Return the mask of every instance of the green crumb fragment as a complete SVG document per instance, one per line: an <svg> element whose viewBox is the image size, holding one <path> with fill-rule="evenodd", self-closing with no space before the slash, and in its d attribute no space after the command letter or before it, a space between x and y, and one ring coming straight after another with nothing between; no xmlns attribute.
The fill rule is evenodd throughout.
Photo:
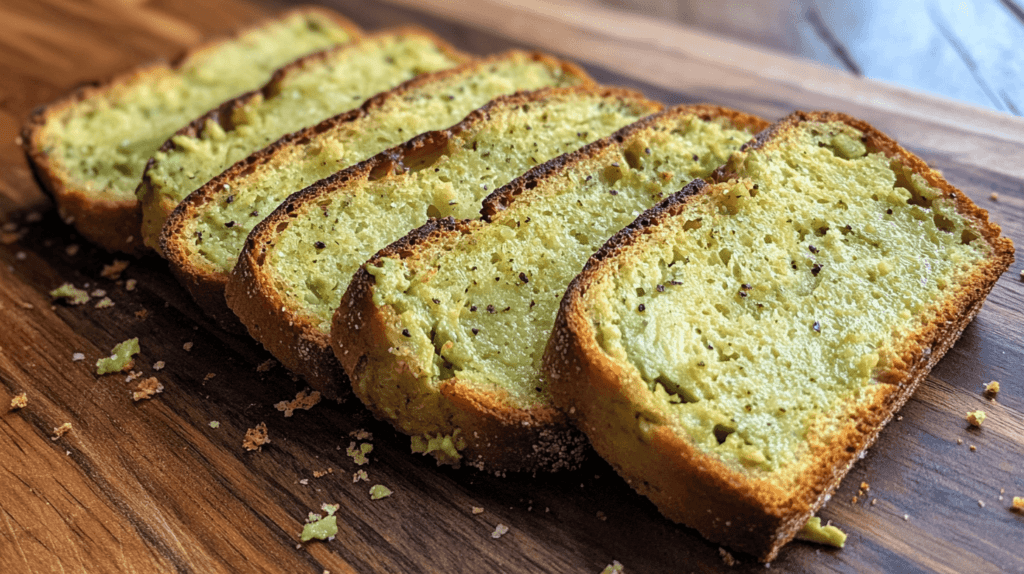
<svg viewBox="0 0 1024 574"><path fill-rule="evenodd" d="M966 419L968 423L972 426L980 428L986 417L986 414L980 410L975 411L966 413Z"/></svg>
<svg viewBox="0 0 1024 574"><path fill-rule="evenodd" d="M99 359L96 364L97 368L97 374L101 375L129 370L134 364L132 356L140 352L140 347L137 337L121 342L112 349L110 357Z"/></svg>
<svg viewBox="0 0 1024 574"><path fill-rule="evenodd" d="M88 302L90 299L89 293L82 289L75 288L72 283L65 283L49 292L50 297L54 299L65 299L68 304L73 305L81 305Z"/></svg>
<svg viewBox="0 0 1024 574"><path fill-rule="evenodd" d="M456 429L451 435L438 434L434 436L427 434L411 437L411 452L425 455L429 454L434 456L438 465L447 464L457 467L461 459L460 450L466 447L466 441L461 435L461 429Z"/></svg>
<svg viewBox="0 0 1024 574"><path fill-rule="evenodd" d="M210 421L209 426L212 428L216 429L220 427L220 422L218 421Z"/></svg>
<svg viewBox="0 0 1024 574"><path fill-rule="evenodd" d="M373 449L373 445L369 443L362 443L357 448L356 442L352 441L346 451L348 456L352 458L357 465L364 465L369 463L369 460L367 456Z"/></svg>
<svg viewBox="0 0 1024 574"><path fill-rule="evenodd" d="M312 512L308 514L307 521L300 535L300 541L306 542L312 539L326 540L335 536L338 531L337 522L337 518L334 514L338 509L340 505L332 505L324 503L322 508L328 515L323 517Z"/></svg>
<svg viewBox="0 0 1024 574"><path fill-rule="evenodd" d="M113 301L109 297L105 297L99 301L94 307L98 309L103 309L113 307L114 305Z"/></svg>
<svg viewBox="0 0 1024 574"><path fill-rule="evenodd" d="M600 574L615 574L624 572L624 568L622 564L616 560L613 560L612 564L607 565Z"/></svg>
<svg viewBox="0 0 1024 574"><path fill-rule="evenodd" d="M834 546L840 548L844 547L847 535L838 528L830 525L822 526L821 521L819 517L811 517L801 531L796 536L797 539Z"/></svg>
<svg viewBox="0 0 1024 574"><path fill-rule="evenodd" d="M369 491L372 500L376 500L388 497L392 494L392 490L387 487L383 485L378 484L372 486Z"/></svg>

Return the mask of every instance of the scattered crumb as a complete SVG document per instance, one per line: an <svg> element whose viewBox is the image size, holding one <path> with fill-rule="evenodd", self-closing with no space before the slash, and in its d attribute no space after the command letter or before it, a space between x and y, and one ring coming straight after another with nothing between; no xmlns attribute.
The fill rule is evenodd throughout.
<svg viewBox="0 0 1024 574"><path fill-rule="evenodd" d="M220 427L220 422L215 420L209 422L209 426L214 429L216 429Z"/></svg>
<svg viewBox="0 0 1024 574"><path fill-rule="evenodd" d="M19 304L21 308L29 310L34 309L34 305L30 303L26 302L20 302Z"/></svg>
<svg viewBox="0 0 1024 574"><path fill-rule="evenodd" d="M360 481L368 481L368 475L366 471L361 469L353 473L353 483L356 483Z"/></svg>
<svg viewBox="0 0 1024 574"><path fill-rule="evenodd" d="M137 285L137 280L135 279L128 279L125 284L125 290L130 292L135 290Z"/></svg>
<svg viewBox="0 0 1024 574"><path fill-rule="evenodd" d="M269 359L257 365L256 372L266 372L270 370L276 366L277 362L273 359Z"/></svg>
<svg viewBox="0 0 1024 574"><path fill-rule="evenodd" d="M959 445L963 444L963 440L961 438L957 438L956 442L957 442L958 446Z"/></svg>
<svg viewBox="0 0 1024 574"><path fill-rule="evenodd" d="M495 528L491 535L492 539L497 539L501 537L509 531L509 527L503 524L498 524Z"/></svg>
<svg viewBox="0 0 1024 574"><path fill-rule="evenodd" d="M65 251L68 256L75 256L79 251L80 247L77 243L66 246Z"/></svg>
<svg viewBox="0 0 1024 574"><path fill-rule="evenodd" d="M114 302L108 297L103 297L94 307L98 309L102 309L109 308L115 306Z"/></svg>
<svg viewBox="0 0 1024 574"><path fill-rule="evenodd" d="M325 503L321 507L327 514L324 518L317 514L310 512L300 535L300 541L306 542L312 539L326 540L334 537L338 533L336 512L340 505L332 505Z"/></svg>
<svg viewBox="0 0 1024 574"><path fill-rule="evenodd" d="M283 411L285 417L291 417L296 409L308 410L320 402L321 396L319 391L308 392L306 389L298 393L293 401L280 401L273 406L279 411Z"/></svg>
<svg viewBox="0 0 1024 574"><path fill-rule="evenodd" d="M369 491L371 500L377 500L391 496L392 490L385 486L380 484L372 486Z"/></svg>
<svg viewBox="0 0 1024 574"><path fill-rule="evenodd" d="M1013 496L1011 509L1020 512L1024 512L1024 497Z"/></svg>
<svg viewBox="0 0 1024 574"><path fill-rule="evenodd" d="M299 483L300 484L304 486L309 484L309 479L303 478L298 481Z"/></svg>
<svg viewBox="0 0 1024 574"><path fill-rule="evenodd" d="M64 299L70 305L81 305L88 302L90 298L89 294L84 290L75 288L73 284L68 282L50 291L49 294L52 299Z"/></svg>
<svg viewBox="0 0 1024 574"><path fill-rule="evenodd" d="M985 396L991 397L995 397L999 392L1000 386L998 381L993 380L986 385L983 392Z"/></svg>
<svg viewBox="0 0 1024 574"><path fill-rule="evenodd" d="M152 366L153 370L158 371L162 370L166 365L167 364L163 361L156 361Z"/></svg>
<svg viewBox="0 0 1024 574"><path fill-rule="evenodd" d="M108 279L113 280L119 279L121 274L129 265L129 261L125 260L114 260L113 263L104 266L101 272L101 276Z"/></svg>
<svg viewBox="0 0 1024 574"><path fill-rule="evenodd" d="M112 349L110 357L99 359L96 364L97 370L97 374L102 375L109 373L128 371L134 366L134 360L132 357L140 352L140 347L137 337L121 342Z"/></svg>
<svg viewBox="0 0 1024 574"><path fill-rule="evenodd" d="M100 289L94 289L90 294L91 297L105 297L107 294L106 290Z"/></svg>
<svg viewBox="0 0 1024 574"><path fill-rule="evenodd" d="M15 255L16 259L19 261L23 261L27 259L27 253L23 251L18 251Z"/></svg>
<svg viewBox="0 0 1024 574"><path fill-rule="evenodd" d="M361 466L366 464L370 461L367 456L373 449L373 445L369 443L361 443L357 449L356 442L352 441L346 451L347 455L352 458L355 463Z"/></svg>
<svg viewBox="0 0 1024 574"><path fill-rule="evenodd" d="M605 567L600 574L617 574L624 573L624 567L621 563L614 559L613 562Z"/></svg>
<svg viewBox="0 0 1024 574"><path fill-rule="evenodd" d="M966 419L968 423L972 426L977 427L981 427L982 424L986 417L986 414L980 410L975 411L966 413Z"/></svg>
<svg viewBox="0 0 1024 574"><path fill-rule="evenodd" d="M10 405L11 410L16 410L21 409L26 407L28 403L27 395L25 392L21 392L13 397L11 400Z"/></svg>
<svg viewBox="0 0 1024 574"><path fill-rule="evenodd" d="M183 344L183 349L186 351L190 351L193 347L194 343L190 341Z"/></svg>
<svg viewBox="0 0 1024 574"><path fill-rule="evenodd" d="M254 450L261 451L263 445L270 443L270 439L268 438L267 429L265 423L261 421L255 428L251 428L247 430L243 443L243 447L247 450L251 451Z"/></svg>
<svg viewBox="0 0 1024 574"><path fill-rule="evenodd" d="M152 398L155 394L160 393L165 389L155 376L141 380L131 394L133 401L138 401Z"/></svg>
<svg viewBox="0 0 1024 574"><path fill-rule="evenodd" d="M978 502L979 507L984 508L985 506L985 505L984 501L980 500L976 501Z"/></svg>
<svg viewBox="0 0 1024 574"><path fill-rule="evenodd" d="M328 474L332 474L334 469L329 467L328 469L320 471L315 470L313 473L314 478L320 478L327 475Z"/></svg>
<svg viewBox="0 0 1024 574"><path fill-rule="evenodd" d="M146 319L149 313L150 312L146 309L141 309L135 312L135 316L140 320L142 320Z"/></svg>
<svg viewBox="0 0 1024 574"><path fill-rule="evenodd" d="M721 547L719 549L719 553L723 561L726 565L731 567L740 564L728 551Z"/></svg>
<svg viewBox="0 0 1024 574"><path fill-rule="evenodd" d="M970 445L969 449L973 452L977 450L975 445Z"/></svg>
<svg viewBox="0 0 1024 574"><path fill-rule="evenodd" d="M125 379L125 383L129 383L137 379L143 375L142 371L130 371L128 375L127 375Z"/></svg>
<svg viewBox="0 0 1024 574"><path fill-rule="evenodd" d="M216 377L216 374L212 372L205 374L203 381L204 379L204 382L207 381L211 380Z"/></svg>
<svg viewBox="0 0 1024 574"><path fill-rule="evenodd" d="M908 514L904 514L903 517L904 520L907 521L909 520L909 516Z"/></svg>
<svg viewBox="0 0 1024 574"><path fill-rule="evenodd" d="M991 192L990 199L993 201L998 201L999 197L999 194L995 192L993 192L992 194Z"/></svg>
<svg viewBox="0 0 1024 574"><path fill-rule="evenodd" d="M903 420L903 416L902 415L898 415L897 417L897 421L901 421Z"/></svg>
<svg viewBox="0 0 1024 574"><path fill-rule="evenodd" d="M85 356L84 353L78 352L72 354L72 362L76 362L85 360Z"/></svg>
<svg viewBox="0 0 1024 574"><path fill-rule="evenodd" d="M851 502L852 504L856 504L858 501L859 500L857 496L853 496Z"/></svg>
<svg viewBox="0 0 1024 574"><path fill-rule="evenodd" d="M875 506L877 503L877 499L872 499L870 503L872 505L870 506Z"/></svg>
<svg viewBox="0 0 1024 574"><path fill-rule="evenodd" d="M369 432L363 429L357 429L349 432L349 436L357 440L372 440L372 433Z"/></svg>
<svg viewBox="0 0 1024 574"><path fill-rule="evenodd" d="M478 515L484 513L485 509L482 507L477 507L475 506L471 508L471 510L474 515Z"/></svg>
<svg viewBox="0 0 1024 574"><path fill-rule="evenodd" d="M866 482L862 482L860 485L860 490L864 492L866 492L870 490L870 485Z"/></svg>
<svg viewBox="0 0 1024 574"><path fill-rule="evenodd" d="M54 441L58 440L72 430L72 424L69 422L65 422L60 426L54 428L54 436L51 437L51 440Z"/></svg>

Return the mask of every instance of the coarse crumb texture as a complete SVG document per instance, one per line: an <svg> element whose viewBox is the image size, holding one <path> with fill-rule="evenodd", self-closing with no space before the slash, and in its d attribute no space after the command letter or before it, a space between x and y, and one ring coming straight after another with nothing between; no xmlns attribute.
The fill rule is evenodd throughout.
<svg viewBox="0 0 1024 574"><path fill-rule="evenodd" d="M696 528L709 538L768 560L799 530L976 313L988 291L1012 260L1012 245L974 204L919 160L868 125L839 114L796 114L773 127L716 173L717 185L696 182L643 216L607 244L589 263L566 295L544 363L558 404L571 411L594 445L637 490L651 498L666 515Z"/></svg>
<svg viewBox="0 0 1024 574"><path fill-rule="evenodd" d="M275 213L253 229L227 287L228 304L255 337L288 368L303 375L312 386L330 395L341 392L344 376L329 347L330 319L355 270L375 252L435 216L478 217L482 199L493 190L543 162L606 135L659 109L659 105L631 91L586 86L548 89L497 98L449 130L428 133L322 181L287 200Z"/></svg>
<svg viewBox="0 0 1024 574"><path fill-rule="evenodd" d="M255 450L262 451L262 446L271 442L269 438L267 428L265 422L261 422L255 427L247 430L243 440L243 446L246 450L251 451Z"/></svg>
<svg viewBox="0 0 1024 574"><path fill-rule="evenodd" d="M216 41L193 51L175 65L154 64L121 76L102 86L85 88L33 114L23 136L24 145L42 181L56 197L63 218L72 218L85 236L107 248L134 250L130 242L123 244L105 236L101 225L129 221L138 226L135 193L146 163L164 141L185 124L225 100L268 82L274 70L302 55L352 40L360 33L354 25L323 9L305 9L289 12L230 39ZM125 239L133 233L136 245L139 241L138 229L118 229ZM129 218L104 220L104 215L120 214Z"/></svg>
<svg viewBox="0 0 1024 574"><path fill-rule="evenodd" d="M143 212L142 233L147 246L157 250L163 223L182 199L233 164L286 134L357 107L370 96L393 87L417 75L454 66L467 59L430 34L412 28L394 33L381 33L353 43L303 58L278 71L270 82L260 90L243 95L200 117L168 139L153 155L137 192Z"/></svg>
<svg viewBox="0 0 1024 574"><path fill-rule="evenodd" d="M333 335L338 355L351 376L357 396L380 416L413 437L413 446L451 436L454 449L466 453L469 464L504 469L513 457L515 470L538 464L548 448L541 448L545 441L564 434L565 418L553 408L539 367L562 293L586 260L604 241L646 209L698 176L707 176L766 123L712 106L675 108L630 126L610 137L531 172L486 200L483 212L490 221L453 223L415 232L423 236L384 251L365 266L336 316ZM368 341L360 322L367 313L379 314L387 326L382 336ZM488 405L489 415L467 412L466 396ZM503 426L532 428L532 433L504 430L500 439L484 430ZM560 452L545 463L556 466L570 462L568 453ZM439 460L449 463L453 449L435 448Z"/></svg>
<svg viewBox="0 0 1024 574"><path fill-rule="evenodd" d="M26 392L21 392L12 397L10 404L10 410L16 410L24 408L28 405L28 400Z"/></svg>
<svg viewBox="0 0 1024 574"><path fill-rule="evenodd" d="M233 166L206 184L179 207L164 230L163 250L178 273L211 273L219 275L222 289L250 230L290 195L315 182L421 133L448 127L497 96L545 87L587 84L591 81L582 70L553 58L520 51L511 52L472 62L454 69L424 75L369 100L361 108L291 134Z"/></svg>
<svg viewBox="0 0 1024 574"><path fill-rule="evenodd" d="M150 399L157 394L163 392L164 387L156 377L149 377L140 381L139 382L135 389L131 391L131 398L136 402L141 400Z"/></svg>
<svg viewBox="0 0 1024 574"><path fill-rule="evenodd" d="M321 398L321 393L316 391L301 390L292 401L285 400L274 404L274 407L279 411L283 412L285 417L291 417L296 409L308 410L320 402Z"/></svg>

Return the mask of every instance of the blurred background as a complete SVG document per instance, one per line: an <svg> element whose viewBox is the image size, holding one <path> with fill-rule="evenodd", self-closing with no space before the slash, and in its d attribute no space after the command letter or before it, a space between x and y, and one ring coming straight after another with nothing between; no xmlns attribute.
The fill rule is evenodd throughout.
<svg viewBox="0 0 1024 574"><path fill-rule="evenodd" d="M1017 0L749 0L564 0L565 4L598 5L663 20L668 20L743 42L826 64L849 72L1019 116L1024 112L1024 2Z"/></svg>

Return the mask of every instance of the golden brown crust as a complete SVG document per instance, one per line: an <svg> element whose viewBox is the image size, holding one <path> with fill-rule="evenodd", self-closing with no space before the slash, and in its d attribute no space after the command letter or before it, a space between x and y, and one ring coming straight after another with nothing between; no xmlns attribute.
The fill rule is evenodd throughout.
<svg viewBox="0 0 1024 574"><path fill-rule="evenodd" d="M176 72L192 58L238 38L252 30L297 13L317 14L332 20L347 30L354 39L363 34L354 23L332 11L317 6L303 6L286 11L229 35L185 51L169 63L161 61L146 64L102 82L95 82L77 88L62 98L32 111L21 131L21 143L32 169L42 188L53 197L61 217L67 223L73 225L83 237L109 251L140 255L147 251L141 236L142 213L137 199L112 200L99 198L73 180L58 158L52 157L44 148L41 141L47 121L85 100L103 97L112 90L149 76Z"/></svg>
<svg viewBox="0 0 1024 574"><path fill-rule="evenodd" d="M354 45L383 37L399 35L414 35L426 37L453 61L468 62L472 57L458 50L429 30L414 25L407 25L375 32L357 39L353 42L333 47L304 56L277 70L263 87L239 95L222 103L217 107L198 117L169 137L158 150L166 152L174 149L176 145L172 140L176 136L200 137L208 121L217 124L225 131L231 131L236 127L232 121L233 111L260 99L270 99L279 91L281 83L291 75L310 67L314 67L332 57L335 53L351 49ZM163 257L161 236L163 228L167 221L179 204L157 194L153 188L150 173L158 161L155 157L149 159L136 192L137 197L141 198L142 236L145 244ZM214 308L213 312L223 315L223 309Z"/></svg>
<svg viewBox="0 0 1024 574"><path fill-rule="evenodd" d="M900 160L957 203L957 209L973 221L992 251L933 313L929 322L896 347L890 369L878 375L874 396L851 406L847 423L830 440L812 433L805 464L780 487L776 482L746 478L694 448L668 426L660 423L657 409L650 408L651 431L641 438L636 424L612 429L607 426L620 419L614 405L627 401L646 415L647 395L630 386L622 367L601 350L582 301L590 282L596 280L602 263L626 255L651 228L682 212L697 194L711 193L715 185L698 181L643 214L636 222L612 238L590 260L570 286L564 298L543 360L554 398L583 429L598 452L607 458L637 491L648 496L668 518L696 527L706 538L755 555L762 561L770 561L832 494L853 463L861 456L980 309L985 297L1013 260L1012 244L975 204L919 159L864 122L830 112L809 113L797 112L762 133L744 149L768 149L783 135L805 121L843 122L864 132L867 148ZM714 173L713 179L723 183L735 176L733 162Z"/></svg>
<svg viewBox="0 0 1024 574"><path fill-rule="evenodd" d="M228 306L248 329L250 335L262 344L289 369L301 375L316 389L328 396L345 394L348 385L340 365L331 350L329 336L320 329L317 320L290 305L276 289L272 270L265 263L265 254L275 244L278 225L287 225L293 213L325 197L358 189L361 183L395 173L440 154L456 136L488 120L490 111L498 107L511 106L542 100L553 93L570 92L593 92L608 98L621 98L639 102L648 102L634 91L616 88L598 88L589 86L566 88L548 88L496 98L449 129L424 133L403 144L335 174L293 195L253 229L246 241L225 291Z"/></svg>
<svg viewBox="0 0 1024 574"><path fill-rule="evenodd" d="M338 115L283 137L263 149L236 163L192 193L176 207L164 225L160 240L162 254L168 259L171 270L204 311L224 327L233 331L244 330L236 315L227 307L224 292L230 276L210 264L191 247L191 238L199 217L207 204L216 204L244 185L247 174L285 154L300 148L315 135L333 130L372 114L387 103L425 85L438 82L462 72L468 67L484 67L494 62L522 55L536 62L544 62L553 69L560 69L564 75L579 78L581 87L592 87L597 85L582 69L571 63L537 52L530 53L517 50L511 51L472 61L465 65L415 77L389 91L375 95L358 108Z"/></svg>

